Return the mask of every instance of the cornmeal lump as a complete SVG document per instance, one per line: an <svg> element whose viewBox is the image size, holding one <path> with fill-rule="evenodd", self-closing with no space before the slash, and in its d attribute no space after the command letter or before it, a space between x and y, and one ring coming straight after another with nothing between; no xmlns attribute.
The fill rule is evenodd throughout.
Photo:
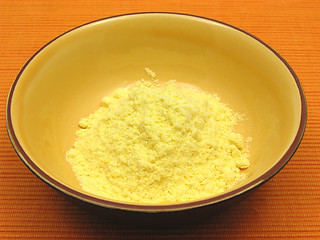
<svg viewBox="0 0 320 240"><path fill-rule="evenodd" d="M249 167L248 150L246 142L242 136L234 131L235 124L243 117L221 103L218 95L208 94L199 90L182 87L174 81L170 81L161 87L157 81L149 81L141 80L130 87L117 89L109 96L105 97L97 111L87 117L80 120L79 124L80 128L76 133L77 137L73 147L67 153L67 160L71 165L83 189L88 192L112 200L134 203L147 204L162 204L188 202L209 197L227 190L244 177L241 170ZM155 77L151 72L147 72L150 76Z"/></svg>

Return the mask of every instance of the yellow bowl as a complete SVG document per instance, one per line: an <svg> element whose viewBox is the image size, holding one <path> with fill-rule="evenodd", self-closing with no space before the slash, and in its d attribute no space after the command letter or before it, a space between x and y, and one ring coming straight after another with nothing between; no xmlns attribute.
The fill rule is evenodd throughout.
<svg viewBox="0 0 320 240"><path fill-rule="evenodd" d="M248 33L230 25L210 19L183 14L165 13L139 13L106 18L83 25L65 33L51 41L34 54L23 67L17 76L9 93L6 112L8 133L16 151L25 164L42 180L64 193L89 204L121 212L152 213L166 214L209 206L217 209L227 204L265 182L273 176L287 163L298 147L303 135L306 123L306 102L300 82L290 66L279 54L262 41ZM248 177L239 185L225 193L205 199L186 203L162 205L146 205L116 202L98 197L83 191L65 158L66 151L72 146L79 119L92 113L98 106L103 96L122 86L124 82L128 84L140 80L144 75L144 67L152 69L162 81L174 79L178 81L192 84L208 92L216 92L233 110L246 114L247 120L238 128L244 135L252 137L250 152L251 166L248 170Z"/></svg>

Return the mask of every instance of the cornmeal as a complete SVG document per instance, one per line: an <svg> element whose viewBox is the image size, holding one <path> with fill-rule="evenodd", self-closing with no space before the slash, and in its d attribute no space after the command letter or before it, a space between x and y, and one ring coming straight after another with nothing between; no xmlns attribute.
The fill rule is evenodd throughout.
<svg viewBox="0 0 320 240"><path fill-rule="evenodd" d="M73 148L67 152L67 158L82 186L83 190L112 200L146 204L153 204L185 202L206 198L222 192L230 188L243 177L241 170L249 167L249 163L246 142L240 134L234 132L234 127L241 117L222 103L217 95L208 94L198 90L180 87L175 81L168 81L165 86L159 86L156 81L151 82L142 80L130 87L118 89L111 95L103 98L100 108L94 113L79 121L80 129L76 132L77 137ZM149 75L155 77L150 70Z"/></svg>

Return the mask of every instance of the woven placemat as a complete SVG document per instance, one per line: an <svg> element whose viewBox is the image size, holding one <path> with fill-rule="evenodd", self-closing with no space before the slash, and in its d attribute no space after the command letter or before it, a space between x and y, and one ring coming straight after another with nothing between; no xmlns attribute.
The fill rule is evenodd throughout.
<svg viewBox="0 0 320 240"><path fill-rule="evenodd" d="M109 0L99 1L61 1L16 0L12 1L0 1L0 164L0 239L154 239L320 239L320 153L319 149L320 131L320 1L276 0L265 1L237 0L228 1L220 0L212 1L208 0L200 1L187 0L163 1L158 0L148 1L113 1ZM5 107L8 91L19 70L31 55L44 44L56 36L76 26L90 21L117 14L143 11L168 11L188 13L213 18L239 27L259 37L279 52L291 65L300 79L308 101L308 122L304 138L297 152L283 170L268 182L251 194L249 198L220 214L216 215L202 223L165 229L152 229L124 225L113 223L109 216L98 216L76 205L67 197L48 186L31 173L18 157L12 147L6 132L5 121Z"/></svg>

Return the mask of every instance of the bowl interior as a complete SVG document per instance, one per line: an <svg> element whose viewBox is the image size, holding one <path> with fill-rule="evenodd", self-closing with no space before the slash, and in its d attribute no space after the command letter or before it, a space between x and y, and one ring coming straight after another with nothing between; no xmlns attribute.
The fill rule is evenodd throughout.
<svg viewBox="0 0 320 240"><path fill-rule="evenodd" d="M161 81L175 80L192 84L208 92L217 93L226 104L236 111L245 114L247 119L239 124L238 129L243 135L252 137L250 152L251 166L248 170L248 177L241 185L253 181L274 166L290 147L297 133L301 118L301 97L294 78L284 63L268 48L250 36L229 26L205 19L182 15L166 14L139 14L106 19L82 26L61 36L42 49L28 64L19 76L15 86L10 105L12 126L17 140L30 160L49 176L65 185L78 191L83 192L65 157L66 152L72 145L75 139L74 134L78 127L78 121L97 109L103 96L107 95L115 89L148 77L144 71L145 66L152 69Z"/></svg>

